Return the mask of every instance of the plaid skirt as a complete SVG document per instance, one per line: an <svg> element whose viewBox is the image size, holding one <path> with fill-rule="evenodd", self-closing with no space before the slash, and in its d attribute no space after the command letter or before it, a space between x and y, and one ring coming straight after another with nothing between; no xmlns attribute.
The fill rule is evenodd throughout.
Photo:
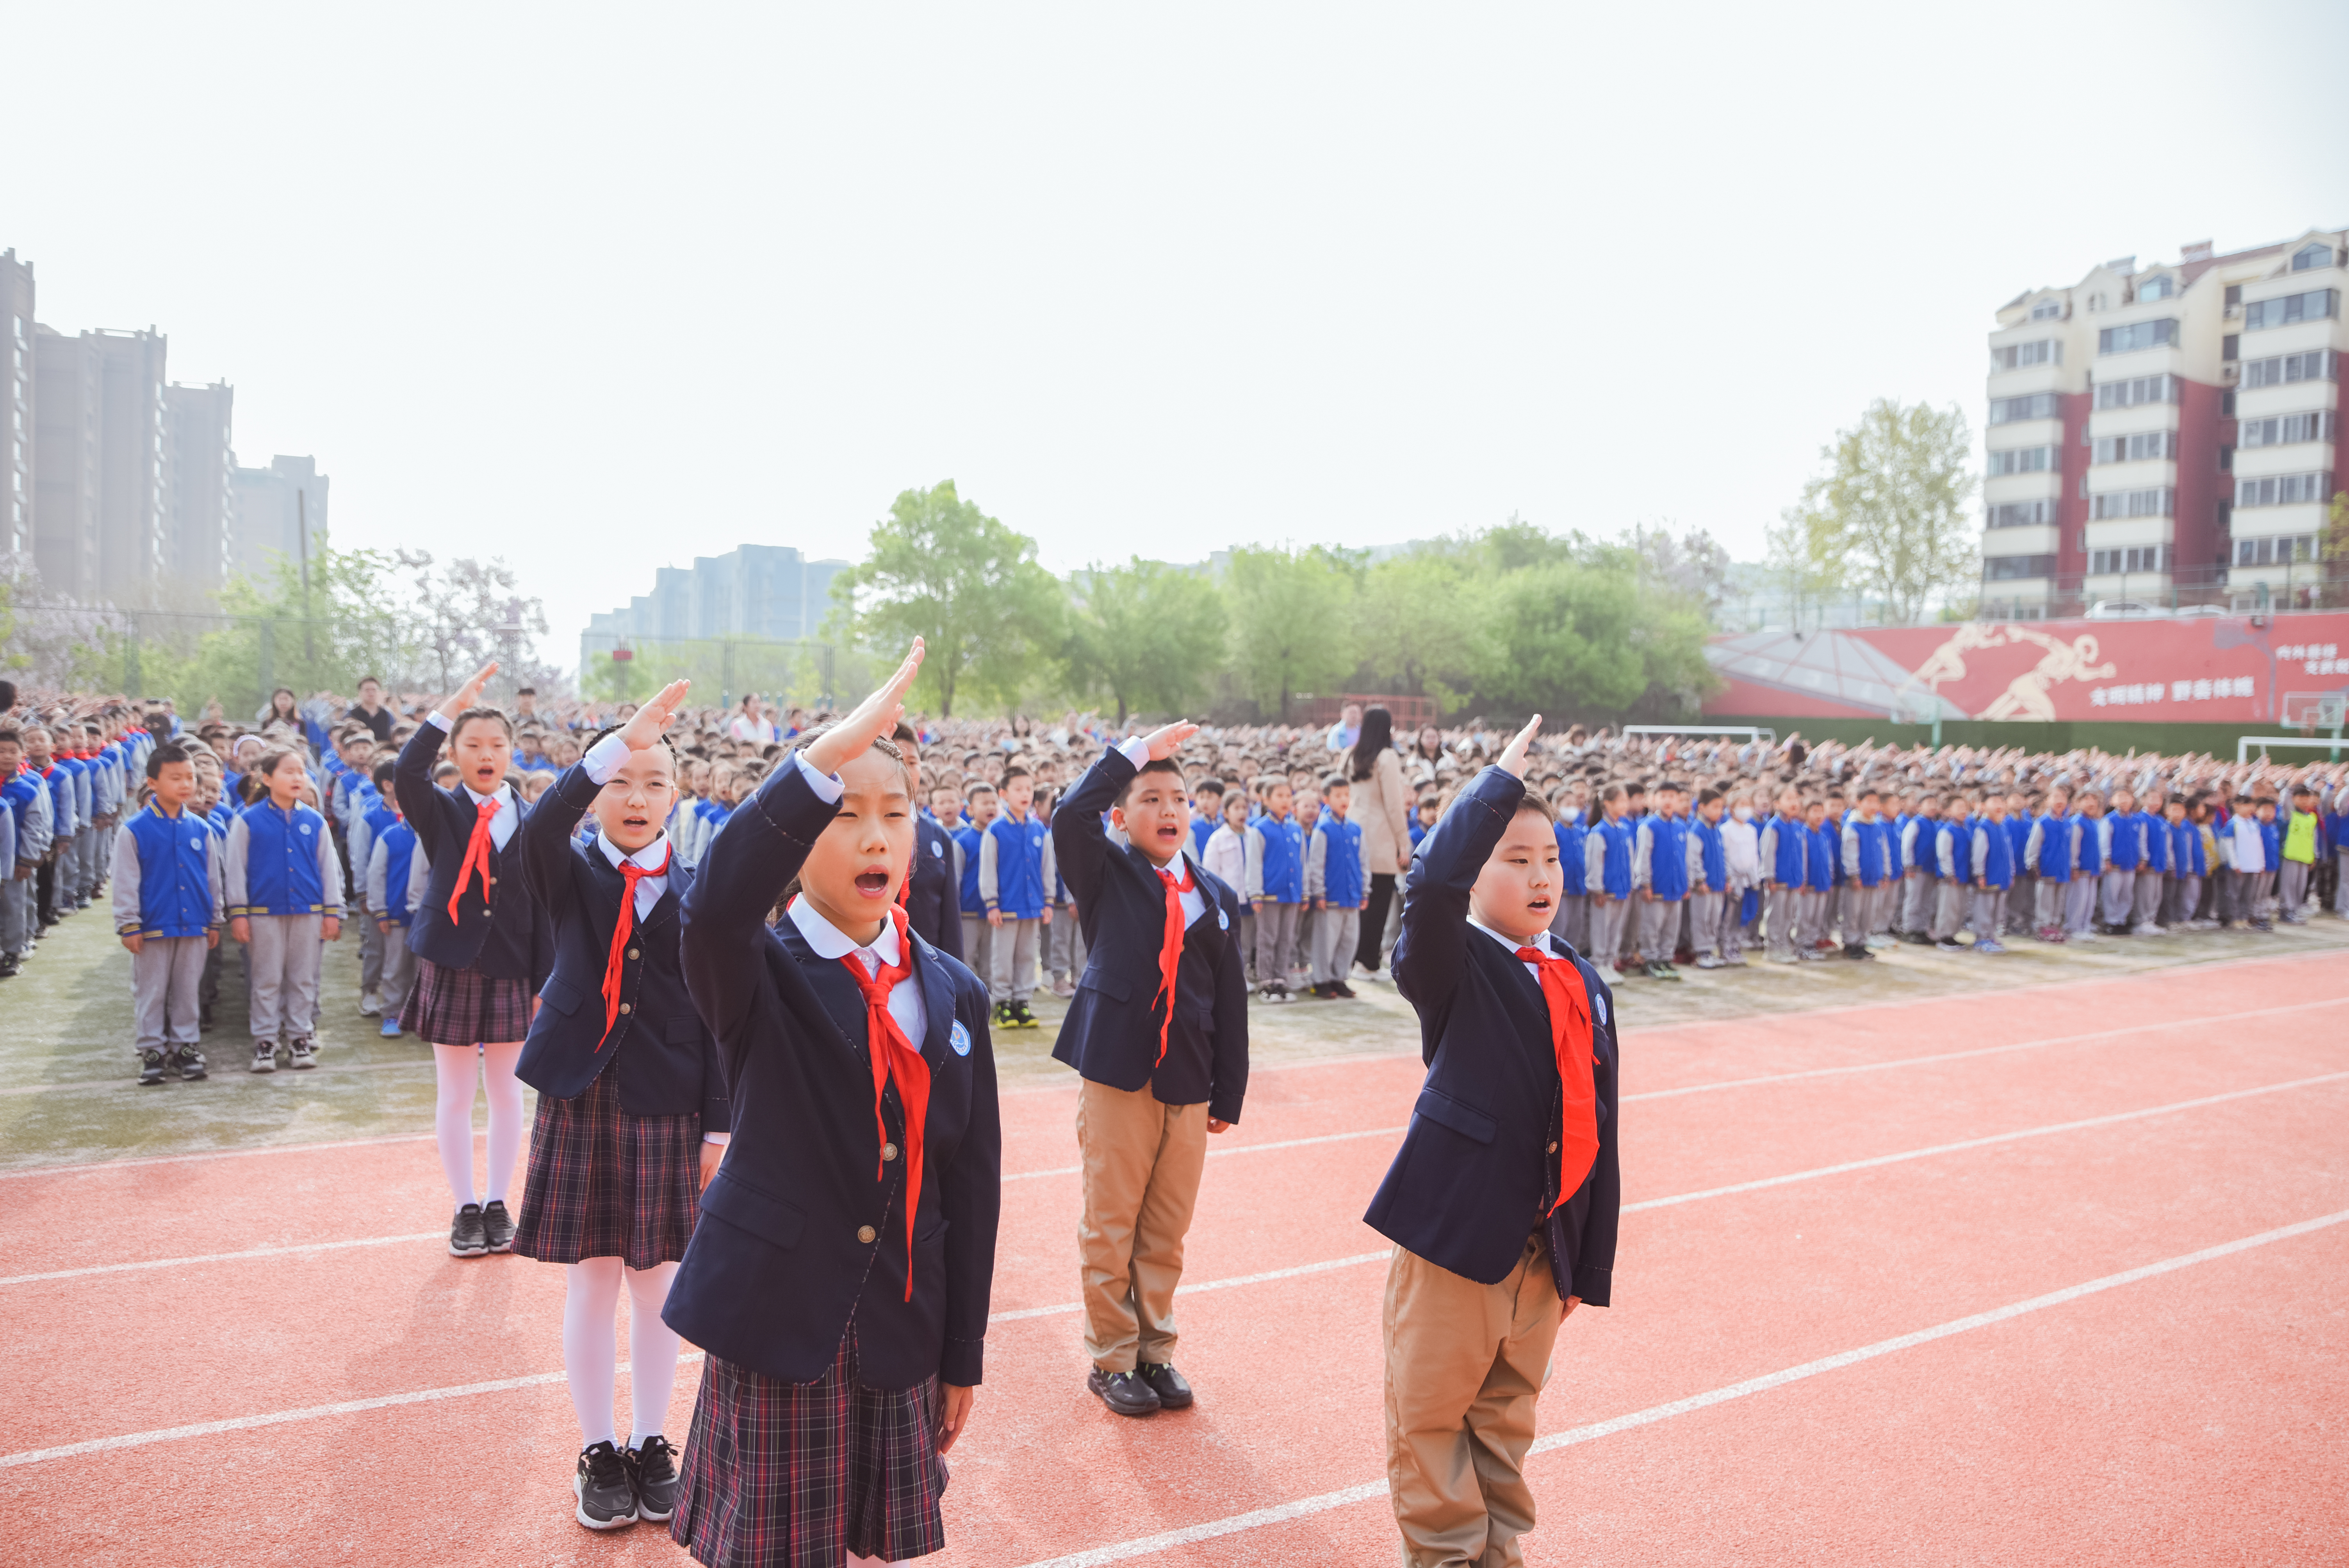
<svg viewBox="0 0 2349 1568"><path fill-rule="evenodd" d="M935 1445L942 1402L936 1377L908 1390L874 1390L859 1384L853 1319L833 1367L817 1382L793 1385L709 1356L681 1462L681 1485L670 1527L673 1539L709 1568L839 1568L845 1551L889 1562L935 1553L945 1546L940 1499L949 1473Z"/></svg>
<svg viewBox="0 0 2349 1568"><path fill-rule="evenodd" d="M531 992L526 981L489 976L474 969L443 966L419 956L417 976L401 1015L402 1026L429 1043L459 1047L522 1041L529 1031Z"/></svg>
<svg viewBox="0 0 2349 1568"><path fill-rule="evenodd" d="M567 1264L595 1257L620 1257L628 1269L641 1270L681 1259L697 1218L701 1130L698 1113L640 1117L624 1111L612 1071L605 1070L575 1099L539 1097L513 1251L539 1261Z"/></svg>

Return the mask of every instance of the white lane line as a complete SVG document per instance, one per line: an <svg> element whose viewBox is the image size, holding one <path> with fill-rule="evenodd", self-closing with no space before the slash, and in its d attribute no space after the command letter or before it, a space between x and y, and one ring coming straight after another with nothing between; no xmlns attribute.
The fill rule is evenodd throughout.
<svg viewBox="0 0 2349 1568"><path fill-rule="evenodd" d="M0 1088L0 1098L119 1090L141 1098L160 1098L130 1078L119 1076L104 1079L71 1080ZM436 1066L430 1060L402 1060L384 1062L339 1063L330 1061L319 1064L322 1070L310 1076L280 1080L287 1085L316 1085L348 1074L398 1070L411 1070ZM227 1084L243 1081L242 1075L224 1078Z"/></svg>
<svg viewBox="0 0 2349 1568"><path fill-rule="evenodd" d="M446 1233L437 1231L402 1235L380 1236L306 1243L263 1246L240 1251L113 1264L1 1277L0 1286L5 1286L195 1264L279 1257L377 1246L444 1240Z"/></svg>
<svg viewBox="0 0 2349 1568"><path fill-rule="evenodd" d="M170 1156L144 1157L90 1163L37 1166L0 1171L0 1181L41 1177L75 1176L154 1166L200 1163L270 1155L332 1150L434 1140L435 1134L382 1136L318 1142L278 1144Z"/></svg>
<svg viewBox="0 0 2349 1568"><path fill-rule="evenodd" d="M1834 1165L1624 1204L1622 1212L1634 1212L1765 1189L1939 1155L2149 1118L2245 1099L2349 1079L2347 1071L2218 1094L2184 1101L1880 1155ZM1 1278L0 1286L82 1275L142 1270L308 1252L438 1239L440 1232L178 1257ZM1290 1269L1183 1285L1185 1294L1271 1281L1376 1261L1389 1254L1379 1253L1296 1266ZM990 1323L1078 1312L1078 1303L992 1314ZM1306 1143L1401 1132L1403 1129L1383 1129L1372 1132L1295 1140ZM1040 1171L1028 1175L1054 1175L1067 1171ZM1227 1150L1231 1155L1251 1151L1245 1148Z"/></svg>
<svg viewBox="0 0 2349 1568"><path fill-rule="evenodd" d="M2145 1119L2246 1099L2349 1079L2349 1072L2340 1072L2213 1095L2179 1102L1956 1141L1622 1205L1622 1212L1629 1213L1786 1185L1909 1161Z"/></svg>
<svg viewBox="0 0 2349 1568"><path fill-rule="evenodd" d="M567 1382L566 1373L556 1371L492 1381L378 1397L94 1439L51 1448L0 1455L0 1470L78 1456L325 1418ZM688 1351L678 1356L679 1366L702 1360L704 1352ZM632 1365L624 1359L615 1370L628 1374Z"/></svg>
<svg viewBox="0 0 2349 1568"><path fill-rule="evenodd" d="M1627 1103L1823 1078L1879 1071L2013 1053L2035 1048L2112 1038L2127 1035L2206 1024L2225 1024L2349 1003L2349 997L2335 997L2228 1015L2168 1019L2085 1033L1882 1061L1822 1068L1747 1078L1714 1081L1624 1095Z"/></svg>
<svg viewBox="0 0 2349 1568"><path fill-rule="evenodd" d="M1210 1149L1206 1157L1209 1159L1225 1158L1258 1152L1400 1134L1407 1130L1403 1127L1374 1129ZM999 1179L1005 1183L1045 1178L1081 1174L1081 1165L1008 1173Z"/></svg>
<svg viewBox="0 0 2349 1568"><path fill-rule="evenodd" d="M1360 1266L1391 1258L1391 1249L1240 1276L1183 1284L1180 1291L1186 1296L1205 1292L1235 1288ZM1082 1310L1080 1302L992 1313L988 1321L993 1324L1075 1314Z"/></svg>
<svg viewBox="0 0 2349 1568"><path fill-rule="evenodd" d="M2349 1210L2285 1226L2060 1289L2056 1291L1609 1419L1538 1438L1530 1451L1540 1454L1593 1440L1847 1367L1853 1365L2069 1303L2097 1294L2349 1222ZM1097 1568L1386 1496L1385 1482L1371 1482L1146 1537L1082 1551L1029 1564L1027 1568Z"/></svg>

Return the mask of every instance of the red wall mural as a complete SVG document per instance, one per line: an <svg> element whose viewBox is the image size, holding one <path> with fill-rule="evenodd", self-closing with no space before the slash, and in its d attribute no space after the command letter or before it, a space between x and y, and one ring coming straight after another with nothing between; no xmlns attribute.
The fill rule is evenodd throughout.
<svg viewBox="0 0 2349 1568"><path fill-rule="evenodd" d="M1705 704L1707 717L1784 717L2049 720L2299 724L2323 694L2349 692L2349 613L2196 616L2131 621L1990 621L1917 627L1734 634L1712 638L1707 655L1728 688Z"/></svg>

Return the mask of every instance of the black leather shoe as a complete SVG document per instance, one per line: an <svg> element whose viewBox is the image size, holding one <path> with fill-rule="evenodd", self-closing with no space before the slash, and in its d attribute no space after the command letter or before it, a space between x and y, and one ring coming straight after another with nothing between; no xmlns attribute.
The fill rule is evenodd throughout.
<svg viewBox="0 0 2349 1568"><path fill-rule="evenodd" d="M1162 1408L1169 1409L1186 1408L1194 1403L1194 1393L1191 1387L1172 1363L1145 1363L1138 1364L1137 1371L1157 1396Z"/></svg>
<svg viewBox="0 0 2349 1568"><path fill-rule="evenodd" d="M1158 1412L1163 1402L1155 1389L1136 1372L1106 1373L1097 1368L1089 1373L1088 1388L1101 1398L1112 1411L1128 1417L1149 1417Z"/></svg>

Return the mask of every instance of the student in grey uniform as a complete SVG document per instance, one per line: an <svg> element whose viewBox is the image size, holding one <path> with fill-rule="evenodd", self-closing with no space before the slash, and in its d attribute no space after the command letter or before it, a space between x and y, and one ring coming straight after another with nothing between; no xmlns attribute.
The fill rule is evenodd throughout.
<svg viewBox="0 0 2349 1568"><path fill-rule="evenodd" d="M324 942L338 939L344 905L339 857L322 815L299 800L300 757L289 749L266 753L254 770L269 791L233 822L226 845L226 892L232 933L247 944L251 985L249 1006L254 1049L250 1071L270 1073L281 1042L296 1069L315 1067L313 1027L317 1013L318 978Z"/></svg>
<svg viewBox="0 0 2349 1568"><path fill-rule="evenodd" d="M37 929L37 873L53 843L53 806L50 792L38 774L19 770L26 752L21 730L0 724L0 805L11 817L15 847L0 884L0 978L15 975L33 944Z"/></svg>
<svg viewBox="0 0 2349 1568"><path fill-rule="evenodd" d="M397 1037L403 1033L402 1012L416 978L417 960L407 941L417 908L429 888L429 865L412 828L401 816L371 837L367 872L367 910L380 935L382 956L378 994L382 1011L381 1037ZM386 800L397 811L396 797L387 792Z"/></svg>
<svg viewBox="0 0 2349 1568"><path fill-rule="evenodd" d="M1610 784L1601 792L1601 820L1588 830L1584 838L1587 913L1590 944L1586 954L1594 966L1617 963L1632 905L1633 830L1627 812L1628 791L1621 784Z"/></svg>
<svg viewBox="0 0 2349 1568"><path fill-rule="evenodd" d="M119 938L130 954L136 1037L142 1085L163 1082L167 1063L186 1081L207 1076L200 1042L199 990L207 952L218 942L223 901L223 868L210 825L187 807L196 793L195 769L184 747L167 743L150 753L145 770L153 786L153 801L117 830L111 870L113 913Z"/></svg>
<svg viewBox="0 0 2349 1568"><path fill-rule="evenodd" d="M1928 942L1938 894L1936 838L1939 830L1940 803L1921 791L1917 799L1917 810L1901 830L1902 907L1899 928L1904 935L1917 942Z"/></svg>
<svg viewBox="0 0 2349 1568"><path fill-rule="evenodd" d="M1808 834L1802 820L1803 809L1798 793L1789 787L1780 794L1777 811L1764 823L1759 838L1758 859L1766 906L1764 914L1766 955L1775 962L1795 962L1798 955L1796 944L1806 886Z"/></svg>

